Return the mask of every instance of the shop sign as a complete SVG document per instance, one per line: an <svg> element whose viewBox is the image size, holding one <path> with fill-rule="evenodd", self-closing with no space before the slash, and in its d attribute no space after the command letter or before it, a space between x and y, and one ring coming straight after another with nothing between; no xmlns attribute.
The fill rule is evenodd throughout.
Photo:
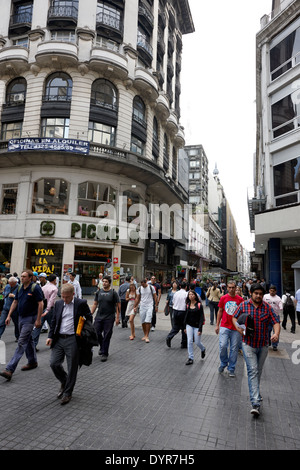
<svg viewBox="0 0 300 470"><path fill-rule="evenodd" d="M25 138L23 139L12 139L8 141L8 151L10 152L31 150L46 151L57 151L77 153L84 154L89 154L89 148L90 144L89 142L75 139L69 139L47 138Z"/></svg>
<svg viewBox="0 0 300 470"><path fill-rule="evenodd" d="M31 267L33 272L34 271L38 273L38 274L42 273L51 274L54 272L55 266L52 259L50 258L55 256L53 250L51 249L35 249L34 252L37 258L36 259L36 265Z"/></svg>
<svg viewBox="0 0 300 470"><path fill-rule="evenodd" d="M71 238L76 238L79 236L80 238L97 239L114 242L119 240L119 229L117 226L113 226L98 224L99 225L91 224L86 224L72 223L71 228ZM136 230L132 230L129 234L129 239L131 243L138 244L139 240L138 232Z"/></svg>

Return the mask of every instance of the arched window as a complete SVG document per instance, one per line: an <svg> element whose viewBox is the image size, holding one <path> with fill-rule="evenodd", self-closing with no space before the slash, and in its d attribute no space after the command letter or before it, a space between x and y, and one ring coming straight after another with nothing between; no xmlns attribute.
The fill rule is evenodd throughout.
<svg viewBox="0 0 300 470"><path fill-rule="evenodd" d="M69 184L66 180L57 178L46 178L38 180L34 184L33 198L32 205L32 212L35 213L64 214L68 214L69 190Z"/></svg>
<svg viewBox="0 0 300 470"><path fill-rule="evenodd" d="M173 147L172 158L172 176L173 180L176 180L177 176L177 152L175 147Z"/></svg>
<svg viewBox="0 0 300 470"><path fill-rule="evenodd" d="M168 171L169 167L169 143L167 135L165 133L164 138L163 155L163 166L164 170Z"/></svg>
<svg viewBox="0 0 300 470"><path fill-rule="evenodd" d="M117 111L118 106L117 99L117 91L114 85L110 81L103 79L98 79L92 84L91 100L91 104L115 111Z"/></svg>
<svg viewBox="0 0 300 470"><path fill-rule="evenodd" d="M26 81L23 77L20 77L13 80L8 84L6 92L6 104L9 105L17 105L24 104L26 96L26 90L27 86Z"/></svg>
<svg viewBox="0 0 300 470"><path fill-rule="evenodd" d="M58 72L60 73L55 73L49 76L46 82L44 100L47 101L71 101L72 93L72 80L68 74L62 72Z"/></svg>
<svg viewBox="0 0 300 470"><path fill-rule="evenodd" d="M143 126L144 127L146 127L146 109L145 105L143 101L139 96L135 96L134 100L133 101L133 120L137 122Z"/></svg>
<svg viewBox="0 0 300 470"><path fill-rule="evenodd" d="M155 160L157 160L159 156L159 139L158 122L155 116L153 119L153 126L152 145L152 154Z"/></svg>

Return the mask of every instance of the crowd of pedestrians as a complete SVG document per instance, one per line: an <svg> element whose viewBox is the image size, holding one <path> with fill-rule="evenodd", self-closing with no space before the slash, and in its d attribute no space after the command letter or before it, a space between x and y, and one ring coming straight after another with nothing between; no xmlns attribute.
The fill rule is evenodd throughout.
<svg viewBox="0 0 300 470"><path fill-rule="evenodd" d="M47 323L49 331L46 343L51 349L50 367L60 383L58 395L63 405L70 402L76 381L78 368L83 364L90 365L93 347L98 345L102 363L107 361L114 325L121 324L122 328L130 328L130 342L136 338L135 321L138 313L143 333L141 339L146 344L150 342L150 332L155 331L157 313L162 291L156 277L142 279L139 287L134 277L127 277L117 292L111 287L111 277L100 274L93 304L90 308L82 296L81 288L75 273L70 273L69 280L63 284L59 293L56 275L37 274L26 268L19 277L9 275L3 288L3 299L0 318L0 339L9 323L13 320L17 346L14 354L0 375L10 382L23 354L27 356L27 364L20 369L25 371L37 368L37 346L43 325ZM279 343L280 327L280 317L283 316L282 328L286 329L287 317L291 320L291 333L295 333L296 319L300 326L300 288L293 297L288 291L280 298L274 285L270 286L267 293L264 281L233 281L222 282L207 281L199 294L194 283L190 284L185 280L172 279L163 312L170 317L170 330L166 337L166 345L170 349L172 339L181 332L181 348L187 349L187 365L194 364L194 347L199 347L202 360L206 355L206 347L202 340L205 323L203 304L210 307L209 320L219 338L219 362L218 371L221 375L227 368L229 377L234 377L238 354L242 353L246 364L252 415L259 416L262 399L260 388L260 379L270 345L276 351ZM67 371L62 366L66 357Z"/></svg>

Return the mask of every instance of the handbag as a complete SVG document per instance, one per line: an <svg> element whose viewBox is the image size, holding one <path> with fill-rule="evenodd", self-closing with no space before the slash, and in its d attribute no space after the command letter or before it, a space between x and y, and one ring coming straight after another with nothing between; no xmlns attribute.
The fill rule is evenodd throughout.
<svg viewBox="0 0 300 470"><path fill-rule="evenodd" d="M164 309L164 312L165 316L169 315L169 305L167 302Z"/></svg>

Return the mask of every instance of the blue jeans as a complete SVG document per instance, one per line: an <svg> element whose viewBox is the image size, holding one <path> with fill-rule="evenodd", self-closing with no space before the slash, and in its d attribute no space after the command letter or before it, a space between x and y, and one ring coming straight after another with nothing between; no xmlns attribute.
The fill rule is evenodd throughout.
<svg viewBox="0 0 300 470"><path fill-rule="evenodd" d="M34 342L36 348L37 346L37 345L39 341L40 334L43 326L46 320L48 321L49 327L50 327L52 319L52 308L46 315L41 317L41 327L33 329L32 335Z"/></svg>
<svg viewBox="0 0 300 470"><path fill-rule="evenodd" d="M29 364L36 364L37 360L35 348L32 336L32 333L37 316L30 316L28 317L19 317L19 330L20 334L18 340L18 345L15 351L14 355L6 367L6 371L7 370L13 373L15 370L20 360L25 353Z"/></svg>
<svg viewBox="0 0 300 470"><path fill-rule="evenodd" d="M1 313L0 320L0 340L6 328L5 321L8 315L9 311L3 309ZM19 335L18 326L18 315L16 310L15 310L12 315L11 317L13 321L15 328L15 335L16 339L17 339Z"/></svg>
<svg viewBox="0 0 300 470"><path fill-rule="evenodd" d="M219 334L219 344L220 360L221 364L220 365L223 369L228 366L228 371L234 373L238 355L238 349L240 341L240 334L238 331L229 329L224 327L220 327ZM229 348L229 355L228 352L228 346Z"/></svg>
<svg viewBox="0 0 300 470"><path fill-rule="evenodd" d="M199 328L193 327L187 324L186 326L187 338L188 355L190 359L194 359L193 345L193 341L203 352L205 348L201 341L201 335L198 335Z"/></svg>
<svg viewBox="0 0 300 470"><path fill-rule="evenodd" d="M244 343L242 345L243 351L243 355L246 363L248 378L248 383L250 399L252 406L257 405L259 406L261 401L260 388L260 380L263 366L268 354L268 346L264 346L260 348L254 348Z"/></svg>

